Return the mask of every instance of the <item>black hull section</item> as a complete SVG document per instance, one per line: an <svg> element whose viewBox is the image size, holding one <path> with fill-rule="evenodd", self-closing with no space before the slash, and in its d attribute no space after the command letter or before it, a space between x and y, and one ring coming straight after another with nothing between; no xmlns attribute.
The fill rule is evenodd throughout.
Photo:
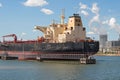
<svg viewBox="0 0 120 80"><path fill-rule="evenodd" d="M39 49L41 54L37 57L39 57L39 60L43 61L44 60L63 60L80 61L80 58L88 58L88 57L97 53L99 49L99 42L79 42L77 43L69 42L67 43L45 43L41 44L40 49Z"/></svg>
<svg viewBox="0 0 120 80"><path fill-rule="evenodd" d="M38 50L43 53L49 53L47 54L54 53L59 53L57 54L62 53L60 54L64 53L62 54L68 54L72 52L73 53L82 54L97 53L99 49L99 42L79 42L77 43L69 42L67 43L42 43L39 48Z"/></svg>
<svg viewBox="0 0 120 80"><path fill-rule="evenodd" d="M71 60L78 60L82 57L87 57L91 55L93 55L97 53L99 49L99 42L81 42L73 43L75 42L59 43L40 43L34 42L36 43L29 43L31 44L25 43L13 43L5 44L1 43L0 47L0 51L9 51L14 52L14 51L18 52L16 51L27 52L25 51L31 52L35 52L39 54L35 57L38 57L42 59L50 59L50 60L54 59L58 59L62 60L60 59Z"/></svg>

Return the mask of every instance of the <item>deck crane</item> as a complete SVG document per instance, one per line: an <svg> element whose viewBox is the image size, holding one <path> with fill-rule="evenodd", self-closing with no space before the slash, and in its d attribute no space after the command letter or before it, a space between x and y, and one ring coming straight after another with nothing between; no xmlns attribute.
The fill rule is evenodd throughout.
<svg viewBox="0 0 120 80"><path fill-rule="evenodd" d="M11 35L7 35L3 36L3 42L5 42L5 38L8 37L13 37L14 38L14 42L17 42L17 36L14 34L9 34Z"/></svg>

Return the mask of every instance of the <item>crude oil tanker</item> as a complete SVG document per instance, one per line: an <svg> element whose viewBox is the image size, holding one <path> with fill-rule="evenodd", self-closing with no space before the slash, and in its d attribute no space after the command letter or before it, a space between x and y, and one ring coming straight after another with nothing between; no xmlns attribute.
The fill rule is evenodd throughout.
<svg viewBox="0 0 120 80"><path fill-rule="evenodd" d="M84 27L83 26L81 18L79 15L80 14L73 14L73 16L70 16L68 20L68 23L64 23L64 14L62 14L61 17L61 23L58 24L54 22L48 26L35 26L35 29L42 31L44 33L43 37L41 37L36 40L26 40L28 41L17 40L17 36L14 34L7 35L3 36L3 40L4 41L0 42L0 52L2 55L5 54L11 56L16 56L20 59L33 59L38 58L41 60L46 60L44 59L51 60L80 60L81 57L89 58L88 57L97 53L99 49L99 42L97 41L95 41L90 38L86 37L86 28ZM6 41L5 38L7 37L12 37L15 39L12 41Z"/></svg>

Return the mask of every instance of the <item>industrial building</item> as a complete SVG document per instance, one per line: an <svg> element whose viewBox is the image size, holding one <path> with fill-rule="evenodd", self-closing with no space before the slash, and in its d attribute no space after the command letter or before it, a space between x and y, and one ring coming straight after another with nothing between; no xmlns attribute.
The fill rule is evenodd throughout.
<svg viewBox="0 0 120 80"><path fill-rule="evenodd" d="M108 42L107 35L100 35L100 51L102 51L104 53L120 53L120 35L118 39L119 40L109 41Z"/></svg>
<svg viewBox="0 0 120 80"><path fill-rule="evenodd" d="M115 40L117 41L108 41L106 42L106 46L105 51L108 52L116 53L120 53L120 40Z"/></svg>
<svg viewBox="0 0 120 80"><path fill-rule="evenodd" d="M99 44L100 51L103 51L106 47L106 42L108 41L107 38L107 34L103 34L99 36L100 41L99 39L100 46Z"/></svg>

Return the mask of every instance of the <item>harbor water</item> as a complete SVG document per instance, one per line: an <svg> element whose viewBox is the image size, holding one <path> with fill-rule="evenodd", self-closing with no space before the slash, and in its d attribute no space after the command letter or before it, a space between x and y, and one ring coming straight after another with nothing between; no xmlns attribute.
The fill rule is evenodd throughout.
<svg viewBox="0 0 120 80"><path fill-rule="evenodd" d="M9 60L0 60L0 80L120 80L120 57L116 56L117 57L109 56L95 56L97 63L95 64L81 64L71 63L51 62L47 62L31 61L27 61Z"/></svg>

